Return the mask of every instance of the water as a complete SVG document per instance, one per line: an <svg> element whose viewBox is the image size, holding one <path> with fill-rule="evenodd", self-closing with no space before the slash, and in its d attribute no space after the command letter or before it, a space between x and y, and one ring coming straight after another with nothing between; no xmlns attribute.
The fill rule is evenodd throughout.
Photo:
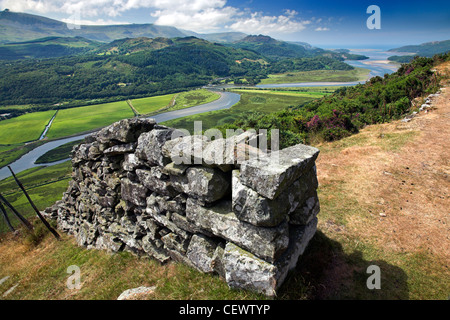
<svg viewBox="0 0 450 320"><path fill-rule="evenodd" d="M152 117L159 123L166 121L200 113L230 108L240 100L240 95L235 93L225 92L218 91L222 98L209 103L188 108L159 114ZM89 133L49 142L39 146L12 163L10 165L14 172L17 173L34 167L54 165L67 161L68 159L45 164L36 164L34 163L40 156L53 149L68 142L84 139ZM0 180L9 177L11 174L8 168L6 167L0 169Z"/></svg>
<svg viewBox="0 0 450 320"><path fill-rule="evenodd" d="M185 109L167 112L156 115L152 117L159 123L191 115L212 111L230 108L240 100L240 95L235 93L220 91L223 87L208 88L214 90L221 94L221 98L213 102ZM345 62L355 67L367 68L371 70L370 77L379 76L384 76L385 73L390 74L396 71L399 65L385 63L387 58L393 54L378 49L353 49L350 53L363 54L370 58L367 60L347 61ZM86 134L49 142L34 149L17 160L10 165L16 174L17 173L33 167L58 164L68 160L61 161L45 164L35 165L36 159L47 152L63 144L82 139L89 134ZM256 87L263 88L292 87L327 86L350 86L366 82L364 81L357 81L353 82L317 82L297 83L283 84L261 85ZM10 172L6 166L0 170L0 180L10 176ZM46 132L53 122L53 118L42 135L45 136Z"/></svg>
<svg viewBox="0 0 450 320"><path fill-rule="evenodd" d="M357 54L363 54L370 58L366 60L347 60L345 62L352 66L361 68L370 69L369 78L377 76L383 77L386 74L390 74L396 71L399 65L395 64L387 63L387 58L394 54L378 49L355 49L350 51L350 53ZM366 80L361 81L347 82L311 82L293 83L277 84L257 85L258 88L269 88L292 87L303 87L326 86L352 86L366 82Z"/></svg>

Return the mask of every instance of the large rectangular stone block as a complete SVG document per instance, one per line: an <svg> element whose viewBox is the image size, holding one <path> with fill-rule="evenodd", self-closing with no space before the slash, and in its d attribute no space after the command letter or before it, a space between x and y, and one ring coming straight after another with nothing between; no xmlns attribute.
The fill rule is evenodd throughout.
<svg viewBox="0 0 450 320"><path fill-rule="evenodd" d="M290 213L296 210L299 205L305 202L307 197L315 191L318 185L315 168L314 167L307 170L307 172L295 181L276 198L272 200L262 196L252 189L241 183L239 170L234 170L232 174L232 208L236 215L240 220L245 221L257 226L262 226L271 227L277 225L287 218Z"/></svg>
<svg viewBox="0 0 450 320"><path fill-rule="evenodd" d="M296 265L299 258L303 253L309 242L314 235L317 227L317 218L305 226L291 226L290 235L290 243L288 248L280 258L276 262L272 263L263 260L233 243L229 242L226 245L222 260L225 271L225 278L229 286L233 288L241 288L262 293L269 296L275 296L277 291L284 281L287 275Z"/></svg>
<svg viewBox="0 0 450 320"><path fill-rule="evenodd" d="M206 230L219 237L235 243L261 258L269 262L275 261L286 250L289 241L288 236L288 223L285 221L278 226L269 228L257 227L248 223L240 221L231 210L231 202L225 200L212 207L208 208L203 207L194 200L189 198L187 202L186 213L187 219L201 228Z"/></svg>
<svg viewBox="0 0 450 320"><path fill-rule="evenodd" d="M267 156L251 159L241 164L241 173L240 177L243 184L251 188L263 196L272 200L277 197L296 180L314 165L316 159L319 153L317 148L300 144L274 152Z"/></svg>

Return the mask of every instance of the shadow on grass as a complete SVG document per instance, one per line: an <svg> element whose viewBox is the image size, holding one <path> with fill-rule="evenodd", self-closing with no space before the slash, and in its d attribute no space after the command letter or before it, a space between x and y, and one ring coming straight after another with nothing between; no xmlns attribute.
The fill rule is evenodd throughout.
<svg viewBox="0 0 450 320"><path fill-rule="evenodd" d="M370 300L374 299L383 300L407 300L409 296L406 273L400 268L381 260L371 261L364 260L361 251L355 251L350 254L344 252L340 243L329 238L323 232L317 231L305 252L299 259L296 269L290 273L278 293L278 299L287 300L296 300L300 299L315 300L347 299ZM380 267L381 277L381 289L367 289L367 280L372 274L367 273L367 269L371 264Z"/></svg>

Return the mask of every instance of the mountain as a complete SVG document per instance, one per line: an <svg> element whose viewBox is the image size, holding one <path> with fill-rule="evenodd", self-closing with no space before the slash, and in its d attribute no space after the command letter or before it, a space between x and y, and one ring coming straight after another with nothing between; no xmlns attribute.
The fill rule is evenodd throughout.
<svg viewBox="0 0 450 320"><path fill-rule="evenodd" d="M0 11L0 43L22 42L49 37L82 37L90 40L102 42L110 42L118 39L147 37L148 38L168 38L193 36L211 41L222 42L229 42L239 40L247 35L237 32L216 33L208 34L201 34L185 30L180 30L174 27L149 24L129 24L121 25L91 26L83 25L78 28L74 28L66 23L59 21L36 15L12 12L8 10Z"/></svg>
<svg viewBox="0 0 450 320"><path fill-rule="evenodd" d="M213 42L224 43L226 43L238 41L246 37L248 35L247 34L240 32L234 32L212 33L207 34L203 33L198 33L191 31L182 29L180 30L188 36L192 36L203 39Z"/></svg>
<svg viewBox="0 0 450 320"><path fill-rule="evenodd" d="M262 56L254 52L229 47L193 37L172 38L154 38L124 39L101 45L93 49L92 54L84 54L66 57L37 60L25 59L12 62L0 62L0 105L26 104L30 103L51 105L65 101L76 103L98 99L106 101L176 92L205 85L217 78L230 77L250 77L254 79L264 77L266 70L266 62Z"/></svg>
<svg viewBox="0 0 450 320"><path fill-rule="evenodd" d="M450 51L450 40L446 40L444 41L437 41L429 42L418 45L412 45L404 46L388 50L389 52L412 53L416 55L428 57L432 57L433 55L442 53L446 53Z"/></svg>
<svg viewBox="0 0 450 320"><path fill-rule="evenodd" d="M250 50L258 53L270 59L275 60L294 58L310 58L323 56L324 57L336 59L342 61L346 59L353 60L359 60L366 59L369 58L361 55L355 55L349 54L348 50L342 50L338 51L326 50L320 48L314 47L307 43L303 42L288 42L277 40L265 35L250 35L242 39L231 44L230 45L236 48L240 48Z"/></svg>
<svg viewBox="0 0 450 320"><path fill-rule="evenodd" d="M250 35L242 39L231 44L232 47L245 49L253 51L265 56L268 58L276 60L283 58L296 58L311 57L315 55L313 52L304 47L305 46L285 42L274 39L268 36L262 35Z"/></svg>
<svg viewBox="0 0 450 320"><path fill-rule="evenodd" d="M95 51L101 46L101 43L80 37L48 37L24 42L10 43L0 45L0 60L14 60L30 58L53 58L65 56L83 54Z"/></svg>
<svg viewBox="0 0 450 320"><path fill-rule="evenodd" d="M0 43L15 42L22 42L51 36L62 37L73 37L80 36L90 40L105 42L110 42L117 39L125 38L148 37L152 38L159 37L165 37L169 38L187 36L175 27L163 26L159 26L151 24L138 24L120 25L98 26L79 26L79 29L62 22L55 20L35 15L23 13L17 13L6 10L0 13Z"/></svg>

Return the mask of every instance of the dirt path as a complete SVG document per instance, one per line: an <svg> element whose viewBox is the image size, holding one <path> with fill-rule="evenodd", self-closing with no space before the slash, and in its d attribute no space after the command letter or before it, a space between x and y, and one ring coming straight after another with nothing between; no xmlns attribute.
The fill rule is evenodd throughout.
<svg viewBox="0 0 450 320"><path fill-rule="evenodd" d="M450 247L449 216L450 210L449 200L450 184L449 176L450 170L450 88L447 84L437 99L433 100L431 110L421 112L409 122L396 121L388 124L370 126L354 137L345 142L338 142L324 147L324 151L318 159L318 168L319 182L324 189L340 188L347 198L356 201L366 212L346 216L348 232L364 239L369 239L389 251L410 252L425 250L444 259L449 263ZM450 70L450 62L437 68L442 72ZM333 192L325 192L321 201L333 196ZM330 223L322 220L322 228L330 230ZM332 151L337 147L340 152Z"/></svg>

